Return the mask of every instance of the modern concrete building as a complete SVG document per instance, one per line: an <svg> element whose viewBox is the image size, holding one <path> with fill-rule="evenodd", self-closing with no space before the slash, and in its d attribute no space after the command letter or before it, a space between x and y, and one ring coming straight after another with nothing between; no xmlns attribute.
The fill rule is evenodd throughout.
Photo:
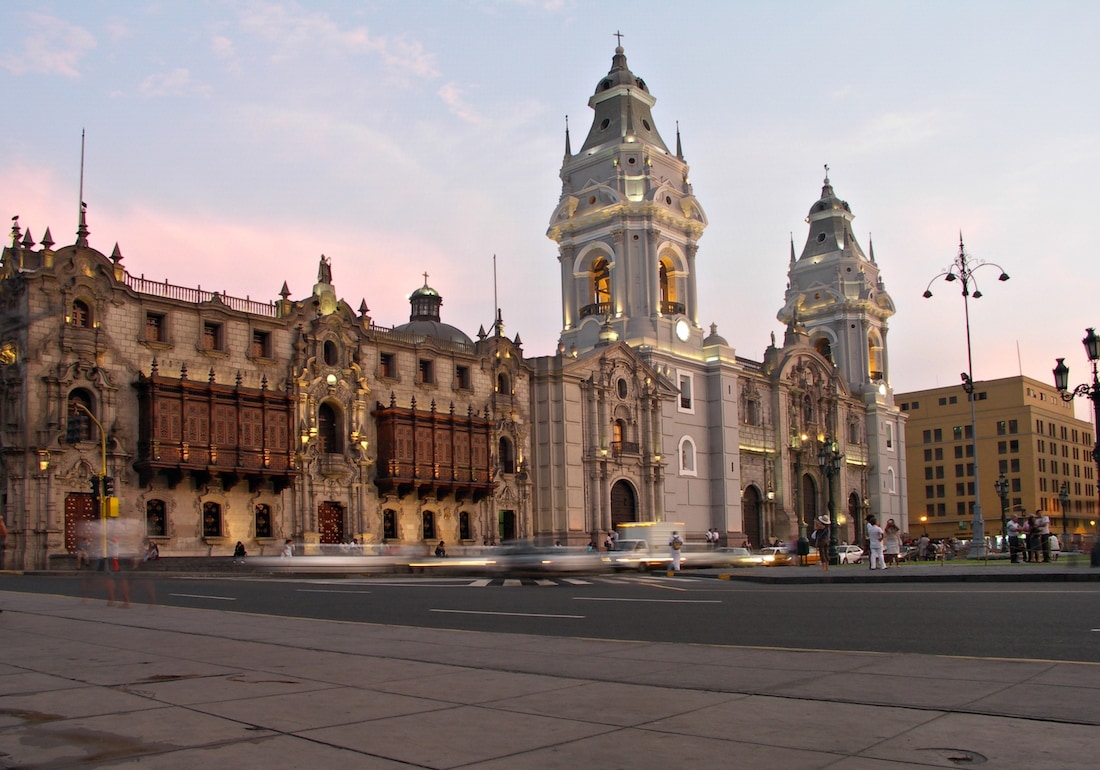
<svg viewBox="0 0 1100 770"><path fill-rule="evenodd" d="M1018 376L975 383L974 393L977 424L977 463L974 456L970 403L961 385L898 394L897 399L909 419L906 424L912 533L917 535L926 530L931 537L969 537L976 497L975 469L981 484L982 517L988 538L1001 534L1002 502L995 485L1002 476L1008 486L1004 506L1010 515L1021 510L1031 514L1040 509L1052 518L1052 533L1087 536L1094 531L1097 514L1096 470L1092 454L1095 436L1092 424L1075 418L1073 404L1065 402L1053 385L1026 377ZM1068 507L1063 507L1063 489Z"/></svg>

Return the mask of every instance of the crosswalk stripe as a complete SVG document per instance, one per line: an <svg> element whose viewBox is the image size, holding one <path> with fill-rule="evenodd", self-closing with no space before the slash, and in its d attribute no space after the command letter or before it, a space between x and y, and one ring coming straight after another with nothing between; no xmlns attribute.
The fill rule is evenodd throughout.
<svg viewBox="0 0 1100 770"><path fill-rule="evenodd" d="M559 585L556 581L548 579L536 579L535 581L537 585L542 586L550 586Z"/></svg>
<svg viewBox="0 0 1100 770"><path fill-rule="evenodd" d="M489 585L492 579L480 579L474 581L470 583L470 586L475 587L484 587Z"/></svg>
<svg viewBox="0 0 1100 770"><path fill-rule="evenodd" d="M522 581L518 579L505 579L504 584L505 587L509 587L522 586Z"/></svg>
<svg viewBox="0 0 1100 770"><path fill-rule="evenodd" d="M591 581L584 580L576 578L563 578L564 582L567 582L574 585L590 585Z"/></svg>

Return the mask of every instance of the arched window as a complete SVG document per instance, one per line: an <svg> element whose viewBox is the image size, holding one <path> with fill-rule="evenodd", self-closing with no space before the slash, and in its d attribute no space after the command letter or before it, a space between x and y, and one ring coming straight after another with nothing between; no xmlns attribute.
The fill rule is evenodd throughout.
<svg viewBox="0 0 1100 770"><path fill-rule="evenodd" d="M497 374L497 392L503 395L511 395L511 388L510 379L507 373L502 372Z"/></svg>
<svg viewBox="0 0 1100 770"><path fill-rule="evenodd" d="M467 512L459 512L459 536L460 540L471 540L470 514Z"/></svg>
<svg viewBox="0 0 1100 770"><path fill-rule="evenodd" d="M255 528L255 536L258 538L272 538L271 513L270 505L262 504L258 504L255 508L254 520Z"/></svg>
<svg viewBox="0 0 1100 770"><path fill-rule="evenodd" d="M434 512L428 511L424 511L422 516L423 522L423 540L430 541L436 539L436 529Z"/></svg>
<svg viewBox="0 0 1100 770"><path fill-rule="evenodd" d="M166 508L163 500L155 499L146 502L146 535L152 537L164 537L166 534Z"/></svg>
<svg viewBox="0 0 1100 770"><path fill-rule="evenodd" d="M336 366L339 362L339 353L338 348L335 342L331 340L326 340L323 345L323 357L326 365L331 366Z"/></svg>
<svg viewBox="0 0 1100 770"><path fill-rule="evenodd" d="M383 510L383 540L397 540L396 511L389 509Z"/></svg>
<svg viewBox="0 0 1100 770"><path fill-rule="evenodd" d="M696 448L693 440L686 436L681 438L679 448L679 471L681 475L693 476L697 476L696 461Z"/></svg>
<svg viewBox="0 0 1100 770"><path fill-rule="evenodd" d="M814 422L814 406L811 398L808 394L803 397L803 423L804 427L811 426Z"/></svg>
<svg viewBox="0 0 1100 770"><path fill-rule="evenodd" d="M321 404L318 410L318 433L323 453L338 454L344 452L342 422L342 415L338 407L327 402Z"/></svg>
<svg viewBox="0 0 1100 770"><path fill-rule="evenodd" d="M78 299L73 301L71 312L71 323L74 327L81 328L90 328L92 324L91 312L89 306L82 300Z"/></svg>
<svg viewBox="0 0 1100 770"><path fill-rule="evenodd" d="M609 264L607 260L601 257L594 261L590 270L591 302L601 308L598 312L606 313L610 306L610 279Z"/></svg>
<svg viewBox="0 0 1100 770"><path fill-rule="evenodd" d="M510 439L502 436L499 440L498 445L498 451L499 465L502 472L508 474L512 474L516 472L515 454L513 445Z"/></svg>
<svg viewBox="0 0 1100 770"><path fill-rule="evenodd" d="M203 504L202 529L204 537L220 537L222 534L222 508L220 504L213 502L207 502Z"/></svg>
<svg viewBox="0 0 1100 770"><path fill-rule="evenodd" d="M876 381L885 379L883 352L884 354L883 344L881 339L876 332L872 332L868 337L868 352L869 374L871 380Z"/></svg>
<svg viewBox="0 0 1100 770"><path fill-rule="evenodd" d="M90 413L94 414L92 395L86 389L79 388L69 392L66 414L68 418L78 417L79 431L78 437L80 441L90 441L93 437L94 423L87 417L87 413L78 408L78 404L83 407Z"/></svg>
<svg viewBox="0 0 1100 770"><path fill-rule="evenodd" d="M815 346L816 351L830 361L833 361L830 342L826 337L821 337L816 341Z"/></svg>

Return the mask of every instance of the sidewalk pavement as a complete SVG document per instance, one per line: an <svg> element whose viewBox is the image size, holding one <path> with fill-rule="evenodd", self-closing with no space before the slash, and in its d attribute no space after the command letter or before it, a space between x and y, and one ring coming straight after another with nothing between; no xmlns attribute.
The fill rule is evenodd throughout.
<svg viewBox="0 0 1100 770"><path fill-rule="evenodd" d="M333 768L657 768L688 767L864 769L977 765L1049 768L1095 767L1100 741L1100 665L1038 660L1009 660L633 642L440 630L264 616L136 604L129 610L62 596L0 592L0 767L192 768L196 767Z"/></svg>

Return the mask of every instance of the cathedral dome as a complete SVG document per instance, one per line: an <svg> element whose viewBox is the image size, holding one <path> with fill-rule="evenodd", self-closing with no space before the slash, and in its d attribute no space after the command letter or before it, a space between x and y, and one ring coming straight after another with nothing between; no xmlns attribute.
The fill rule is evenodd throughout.
<svg viewBox="0 0 1100 770"><path fill-rule="evenodd" d="M438 291L427 284L427 274L425 274L425 283L409 296L411 308L410 319L408 323L393 327L395 331L465 344L472 344L472 339L458 328L441 322L439 309L442 303L442 298Z"/></svg>
<svg viewBox="0 0 1100 770"><path fill-rule="evenodd" d="M628 86L637 88L649 94L645 81L635 76L629 69L623 46L618 46L615 50L611 69L606 76L601 79L593 93L598 94L619 86Z"/></svg>

